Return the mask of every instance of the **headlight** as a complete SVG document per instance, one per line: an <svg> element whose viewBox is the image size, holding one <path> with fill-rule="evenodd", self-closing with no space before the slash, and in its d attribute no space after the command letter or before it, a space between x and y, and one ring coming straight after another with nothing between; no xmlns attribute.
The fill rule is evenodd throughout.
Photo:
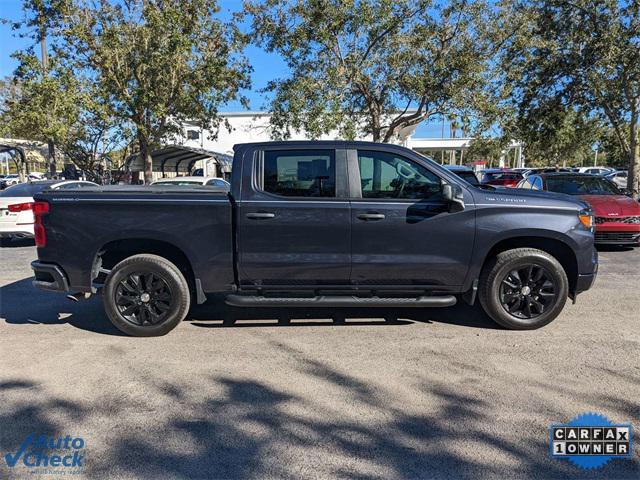
<svg viewBox="0 0 640 480"><path fill-rule="evenodd" d="M586 210L586 209L579 212L578 216L580 221L586 228L592 232L596 231L595 230L595 219L593 214L591 210Z"/></svg>

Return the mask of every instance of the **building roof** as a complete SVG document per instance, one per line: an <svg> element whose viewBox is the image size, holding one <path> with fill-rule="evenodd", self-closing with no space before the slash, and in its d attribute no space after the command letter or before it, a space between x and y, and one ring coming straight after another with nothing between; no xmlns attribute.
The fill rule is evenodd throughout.
<svg viewBox="0 0 640 480"><path fill-rule="evenodd" d="M176 145L170 145L152 152L152 170L158 172L165 172L186 173L190 172L196 162L200 160L213 159L220 165L230 165L232 161L232 157L227 154L201 149ZM144 163L139 153L131 155L126 161L125 165L131 172L139 172L144 170Z"/></svg>

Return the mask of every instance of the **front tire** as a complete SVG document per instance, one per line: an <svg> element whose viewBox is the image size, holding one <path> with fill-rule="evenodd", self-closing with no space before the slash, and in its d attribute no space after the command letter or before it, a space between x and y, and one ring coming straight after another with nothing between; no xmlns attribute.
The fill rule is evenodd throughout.
<svg viewBox="0 0 640 480"><path fill-rule="evenodd" d="M481 275L479 285L479 299L484 310L495 322L508 329L519 330L537 329L553 321L561 312L566 302L569 289L566 272L556 258L541 250L530 248L517 248L500 253L486 264Z"/></svg>
<svg viewBox="0 0 640 480"><path fill-rule="evenodd" d="M161 336L166 334L178 325L188 314L190 303L190 294L188 284L180 270L172 263L160 256L149 254L138 254L127 258L116 265L106 278L103 294L104 308L112 324L121 331L129 335L139 337Z"/></svg>

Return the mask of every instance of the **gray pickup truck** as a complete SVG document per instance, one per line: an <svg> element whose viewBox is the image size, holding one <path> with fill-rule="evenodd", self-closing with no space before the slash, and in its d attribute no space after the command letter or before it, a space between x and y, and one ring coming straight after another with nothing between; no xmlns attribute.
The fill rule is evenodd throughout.
<svg viewBox="0 0 640 480"><path fill-rule="evenodd" d="M233 306L306 307L450 307L460 299L470 304L478 303L498 324L511 329L535 329L551 322L563 310L566 300L591 287L597 273L597 254L594 248L593 218L588 206L567 196L531 191L474 187L432 161L404 147L377 143L304 141L236 145L230 191L206 187L137 186L129 187L100 187L69 191L47 191L36 196L33 203L38 260L32 263L36 287L68 293L73 299L102 291L106 313L117 328L133 336L165 335L187 316L191 303L217 299Z"/></svg>

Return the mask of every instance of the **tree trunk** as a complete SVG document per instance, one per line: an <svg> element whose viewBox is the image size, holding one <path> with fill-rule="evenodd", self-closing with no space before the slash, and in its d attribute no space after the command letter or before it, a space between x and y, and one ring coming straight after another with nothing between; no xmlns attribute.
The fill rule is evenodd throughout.
<svg viewBox="0 0 640 480"><path fill-rule="evenodd" d="M50 139L47 141L48 149L49 173L52 178L56 175L56 157L55 144L53 140Z"/></svg>
<svg viewBox="0 0 640 480"><path fill-rule="evenodd" d="M640 146L638 137L640 130L640 124L638 121L637 114L632 115L632 123L630 129L630 144L629 157L628 180L627 188L631 191L633 198L636 200L640 199Z"/></svg>
<svg viewBox="0 0 640 480"><path fill-rule="evenodd" d="M144 182L147 185L153 182L153 178L152 154L151 148L149 144L145 139L139 138L140 148L140 155L143 160Z"/></svg>

